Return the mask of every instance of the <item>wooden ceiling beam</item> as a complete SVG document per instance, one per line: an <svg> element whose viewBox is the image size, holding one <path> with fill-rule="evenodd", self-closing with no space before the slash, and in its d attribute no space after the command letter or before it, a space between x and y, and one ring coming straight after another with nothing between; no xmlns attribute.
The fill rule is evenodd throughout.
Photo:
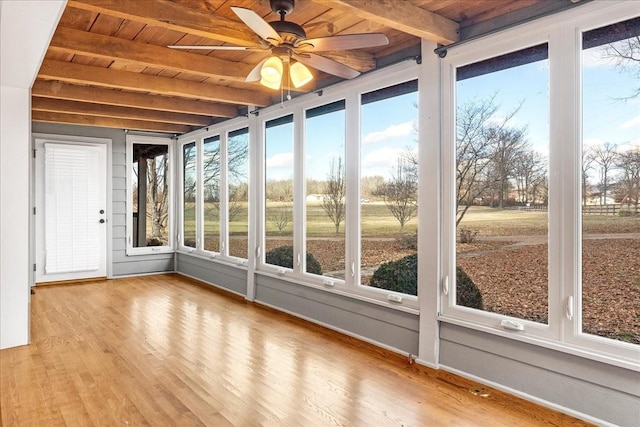
<svg viewBox="0 0 640 427"><path fill-rule="evenodd" d="M100 13L138 22L157 27L243 46L261 47L258 37L246 29L245 25L241 21L236 21L214 13L209 13L183 6L177 3L167 0L156 0L151 4L145 1L99 0L68 0L67 6L76 8L96 13Z"/></svg>
<svg viewBox="0 0 640 427"><path fill-rule="evenodd" d="M232 118L238 116L238 108L232 105L214 103L155 95L145 94L97 87L72 85L54 81L37 80L32 87L32 95L43 98L63 99L71 101L90 102L100 104L144 109L216 117Z"/></svg>
<svg viewBox="0 0 640 427"><path fill-rule="evenodd" d="M444 45L450 44L459 40L459 25L454 21L445 17L421 8L407 1L370 0L364 1L336 0L313 0L323 6L336 7L364 19L372 21L424 39L431 40Z"/></svg>
<svg viewBox="0 0 640 427"><path fill-rule="evenodd" d="M186 114L149 110L127 107L98 104L94 103L45 98L32 97L32 110L36 111L57 112L62 113L128 119L166 123L180 124L203 127L211 124L213 119L202 116L197 116Z"/></svg>
<svg viewBox="0 0 640 427"><path fill-rule="evenodd" d="M246 77L253 68L252 65L217 58L128 40L116 37L88 32L65 27L58 27L49 46L49 51L77 54L114 61L119 61L167 70L186 73L211 78L244 82Z"/></svg>
<svg viewBox="0 0 640 427"><path fill-rule="evenodd" d="M38 122L61 123L89 126L103 127L119 129L137 130L178 134L182 134L193 130L190 126L166 123L143 121L84 115L59 113L56 112L32 111L32 120Z"/></svg>
<svg viewBox="0 0 640 427"><path fill-rule="evenodd" d="M243 105L266 106L270 104L270 96L254 90L248 90L171 78L110 69L61 61L45 60L40 69L38 77L42 79L55 80L75 84L92 85L141 92L150 92L163 95L176 96L186 98Z"/></svg>

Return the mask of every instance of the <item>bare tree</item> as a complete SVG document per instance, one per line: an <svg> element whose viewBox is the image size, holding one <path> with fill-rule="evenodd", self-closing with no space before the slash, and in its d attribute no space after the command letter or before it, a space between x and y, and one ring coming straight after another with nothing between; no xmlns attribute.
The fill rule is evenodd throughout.
<svg viewBox="0 0 640 427"><path fill-rule="evenodd" d="M370 198L375 197L377 192L378 188L384 184L384 178L378 174L374 176L367 176L361 177L361 181L360 185L361 191L361 196L364 198Z"/></svg>
<svg viewBox="0 0 640 427"><path fill-rule="evenodd" d="M601 192L601 204L607 204L607 194L610 187L610 175L612 170L616 168L616 162L618 154L616 144L606 143L592 147L591 151L594 163L598 165L599 167L600 180L599 185Z"/></svg>
<svg viewBox="0 0 640 427"><path fill-rule="evenodd" d="M468 210L493 184L493 179L490 173L494 152L495 136L501 135L508 127L509 122L519 110L522 103L515 109L502 118L498 123L492 122L498 109L494 97L482 100L474 99L459 107L457 111L456 130L457 134L456 139L456 225L458 225Z"/></svg>
<svg viewBox="0 0 640 427"><path fill-rule="evenodd" d="M622 200L634 204L634 212L638 214L638 209L640 202L640 149L636 149L623 152L618 155L617 162L617 166L621 171L621 175L620 184L623 190Z"/></svg>
<svg viewBox="0 0 640 427"><path fill-rule="evenodd" d="M386 206L395 218L399 221L401 231L403 231L406 224L409 221L417 214L417 194L418 182L416 178L416 170L408 155L402 155L397 160L396 172L392 177L378 189L377 194L383 197Z"/></svg>
<svg viewBox="0 0 640 427"><path fill-rule="evenodd" d="M273 206L268 209L268 218L271 223L277 228L279 233L282 234L285 229L293 219L293 215L292 202L286 202L279 206Z"/></svg>
<svg viewBox="0 0 640 427"><path fill-rule="evenodd" d="M276 181L272 180L267 182L266 195L266 199L270 201L266 207L266 217L278 230L281 235L284 230L293 219L293 184L292 180L286 180Z"/></svg>
<svg viewBox="0 0 640 427"><path fill-rule="evenodd" d="M520 202L527 203L536 203L537 198L540 187L546 180L547 169L545 157L532 149L527 147L523 153L515 159L513 171Z"/></svg>
<svg viewBox="0 0 640 427"><path fill-rule="evenodd" d="M322 207L334 224L336 234L338 234L340 225L346 215L345 202L346 185L345 176L345 170L341 157L338 157L337 162L333 158L330 165L330 171L327 176L327 180L324 185L324 192L322 200Z"/></svg>
<svg viewBox="0 0 640 427"><path fill-rule="evenodd" d="M582 166L581 170L582 174L582 203L584 207L587 203L587 199L589 190L589 182L588 184L589 176L589 171L593 170L593 166L594 160L592 150L588 147L583 148L582 161Z"/></svg>
<svg viewBox="0 0 640 427"><path fill-rule="evenodd" d="M227 149L227 168L229 179L247 181L247 162L249 154L249 147L246 138L238 138L230 139ZM205 154L203 157L203 185L205 189L209 186L214 185L217 187L220 177L220 149L219 145L213 149L205 150ZM185 170L189 167L194 167L196 159L195 143L183 146L183 166ZM194 179L187 180L185 175L184 191L185 195L193 194L195 199L195 189L196 183Z"/></svg>
<svg viewBox="0 0 640 427"><path fill-rule="evenodd" d="M152 227L151 237L163 241L168 219L168 183L166 177L168 161L168 156L165 154L147 160L147 180L148 178L147 189L148 205L151 208L147 210L147 214L150 218Z"/></svg>
<svg viewBox="0 0 640 427"><path fill-rule="evenodd" d="M640 36L635 36L617 42L608 44L603 50L601 54L602 58L611 60L621 72L630 72L634 79L640 79ZM629 96L622 99L628 99L640 96L640 86L633 89L633 93Z"/></svg>
<svg viewBox="0 0 640 427"><path fill-rule="evenodd" d="M492 154L491 165L495 178L494 180L498 198L498 208L505 208L505 200L508 198L510 183L516 163L517 159L524 155L526 143L525 137L526 133L526 128L509 128L499 125L488 127L485 131L486 138L492 142Z"/></svg>
<svg viewBox="0 0 640 427"><path fill-rule="evenodd" d="M228 216L228 219L230 222L235 220L241 213L247 209L248 197L248 184L246 182L238 184L229 186Z"/></svg>

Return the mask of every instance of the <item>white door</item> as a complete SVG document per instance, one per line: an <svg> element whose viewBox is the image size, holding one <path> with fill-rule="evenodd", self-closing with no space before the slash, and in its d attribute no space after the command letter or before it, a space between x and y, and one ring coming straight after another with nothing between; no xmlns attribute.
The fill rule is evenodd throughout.
<svg viewBox="0 0 640 427"><path fill-rule="evenodd" d="M42 139L36 139L36 174L35 178L36 196L35 204L36 252L35 283L106 277L106 237L107 233L106 172L106 144L76 143Z"/></svg>

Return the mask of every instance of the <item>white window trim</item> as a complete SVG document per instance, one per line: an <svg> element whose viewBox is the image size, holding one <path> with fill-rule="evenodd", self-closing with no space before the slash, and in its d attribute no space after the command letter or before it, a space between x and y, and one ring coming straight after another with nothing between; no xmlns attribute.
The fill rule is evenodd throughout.
<svg viewBox="0 0 640 427"><path fill-rule="evenodd" d="M180 136L177 142L178 162L177 180L182 188L184 181L183 160L183 148L185 144L195 143L197 155L196 170L197 179L196 188L196 248L189 247L183 245L184 227L183 215L184 197L183 191L178 192L178 207L177 212L178 221L177 252L195 255L200 258L214 260L229 265L246 268L248 258L230 256L228 251L229 245L229 226L227 197L228 193L228 169L227 165L228 155L228 136L231 132L245 128L249 129L249 136L251 131L247 118L242 117L237 119L229 120L218 126L212 126ZM208 138L216 136L220 137L220 199L224 208L220 210L219 227L219 242L220 252L209 251L204 249L204 214L203 159L204 141ZM252 227L251 221L248 219L249 235ZM248 164L251 164L251 153L249 153ZM249 202L249 212L251 209L251 202ZM251 171L248 167L250 172L249 181L251 178Z"/></svg>
<svg viewBox="0 0 640 427"><path fill-rule="evenodd" d="M257 261L256 272L291 280L297 283L366 300L374 300L385 306L408 310L415 313L418 309L418 297L382 289L360 285L360 222L359 218L360 196L360 95L366 93L405 82L418 79L419 67L414 61L408 60L354 81L340 83L317 94L310 94L284 104L284 108L278 105L260 110L258 120L262 133L259 146L264 151L264 126L267 121L294 114L294 195L305 194L302 179L304 167L304 157L302 145L304 141L304 111L345 99L347 148L345 155L347 186L347 210L345 224L347 244L345 255L345 266L346 280L330 279L334 286L326 287L326 277L303 272L301 263L292 269L269 265L264 262L265 235L264 212L264 168L258 175L258 188L262 193L258 202L261 206L259 244L260 257ZM302 227L294 227L294 252L303 258L305 233ZM294 201L294 222L300 218L304 219L304 203ZM389 295L401 295L402 303L388 302ZM355 275L351 278L350 273L352 263L355 268ZM263 153L260 159L265 159Z"/></svg>
<svg viewBox="0 0 640 427"><path fill-rule="evenodd" d="M347 230L346 273L349 273L350 263L360 264L359 178L360 164L360 94L369 92L408 81L419 79L420 65L416 64L415 58L409 58L401 63L378 70L354 80L343 82L280 104L260 109L250 107L248 117L241 117L179 136L176 146L176 156L178 165L176 169L177 183L182 184L182 144L200 141L209 136L247 127L250 135L249 258L245 260L211 253L181 245L182 209L182 191L176 194L177 207L176 218L178 226L177 251L214 262L246 268L252 278L254 274L274 277L301 285L399 310L413 314L419 314L418 297L376 288L361 286L357 273L350 284L340 280L333 280L334 287L325 286L325 277L303 272L300 268L290 269L264 264L265 251L264 158L265 122L289 114L294 114L294 157L304 136L304 124L297 126L295 122L304 122L304 112L309 109L344 99L346 104L346 141L358 141L358 144L348 143L346 152L348 196L357 203L347 201L347 212L345 226ZM294 251L302 253L304 245L304 232L301 228L294 237ZM255 285L251 277L247 289L247 299L252 300L255 295ZM387 297L392 294L401 295L402 303L390 302ZM303 184L296 182L297 190L304 192ZM298 207L299 211L293 215L301 215L305 212ZM303 160L299 154L297 162Z"/></svg>
<svg viewBox="0 0 640 427"><path fill-rule="evenodd" d="M580 295L581 247L580 189L581 129L581 72L580 61L582 31L600 27L637 16L639 11L631 2L595 2L472 42L450 49L442 63L443 115L443 207L443 240L442 281L455 276L455 68L549 41L550 75L550 185L549 240L549 315L548 326L533 322L456 306L452 295L447 296L441 291L442 310L438 320L549 348L633 370L640 371L640 346L582 333L579 321L565 318L565 306L570 296ZM500 325L501 319L512 319L525 326L525 330L520 332L505 331ZM574 319L581 319L574 313L581 313L581 298L573 298ZM573 144L561 144L557 141L574 141Z"/></svg>
<svg viewBox="0 0 640 427"><path fill-rule="evenodd" d="M167 137L157 137L129 134L126 135L126 237L126 252L127 256L147 255L162 253L172 253L175 251L174 242L174 199L174 168L176 164L174 161L174 139ZM133 192L132 188L133 176L132 168L133 164L133 143L138 144L145 144L166 145L168 148L168 165L169 173L164 177L168 182L168 189L169 193L167 209L169 217L167 222L168 244L164 246L146 247L133 247L133 209L132 202Z"/></svg>

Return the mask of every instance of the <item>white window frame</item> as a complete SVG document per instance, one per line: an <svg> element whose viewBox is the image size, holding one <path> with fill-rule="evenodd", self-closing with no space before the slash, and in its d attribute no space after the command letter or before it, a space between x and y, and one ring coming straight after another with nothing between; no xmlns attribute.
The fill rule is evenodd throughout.
<svg viewBox="0 0 640 427"><path fill-rule="evenodd" d="M247 258L230 256L228 250L229 233L228 218L228 137L229 133L245 128L249 129L249 136L251 131L247 118L241 116L240 118L227 121L219 126L213 126L179 136L176 144L178 161L177 180L182 190L184 183L184 168L183 147L194 142L197 154L196 169L196 247L194 248L184 245L184 223L183 219L184 196L183 191L178 192L176 199L178 208L177 216L179 223L177 241L178 241L177 252L188 253L206 259L210 259L237 266L247 267ZM209 251L204 249L204 209L203 162L204 140L215 136L219 136L220 146L220 193L219 244L220 252ZM249 220L248 240L252 225ZM251 155L249 152L248 165L250 165ZM249 181L252 172L249 166ZM253 203L249 202L249 211Z"/></svg>
<svg viewBox="0 0 640 427"><path fill-rule="evenodd" d="M454 292L440 292L442 309L439 320L546 347L639 371L640 367L640 346L580 332L581 304L580 285L581 259L581 218L580 214L581 188L581 68L580 64L582 32L638 16L638 9L629 2L593 2L564 13L559 14L450 49L442 63L443 115L443 237L442 282L455 290L455 138L456 87L455 68L547 42L549 43L550 88L549 207L549 278L548 282L549 316L548 325L463 307L455 306ZM512 320L524 326L524 331L509 331L499 325L502 319Z"/></svg>
<svg viewBox="0 0 640 427"><path fill-rule="evenodd" d="M195 253L201 243L199 237L199 231L202 227L199 223L200 219L198 213L199 208L198 199L200 182L199 175L199 169L198 165L201 160L200 157L198 144L199 138L187 137L183 136L178 138L176 145L176 156L177 160L176 175L179 191L176 192L176 209L177 233L176 235L177 251L187 253ZM195 142L196 156L196 244L196 248L184 245L184 150L184 146Z"/></svg>
<svg viewBox="0 0 640 427"><path fill-rule="evenodd" d="M325 277L303 272L300 267L290 269L264 264L265 232L265 180L264 150L265 146L265 122L290 114L294 114L294 199L299 201L294 207L294 222L299 225L304 218L304 197L300 198L300 194L304 194L304 184L301 180L304 175L304 119L306 110L345 99L346 123L346 142L347 212L345 222L347 245L345 254L347 274L351 263L360 264L360 223L359 219L360 183L360 95L416 79L420 82L420 65L412 57L400 63L370 73L357 79L344 82L265 108L248 107L248 116L234 119L180 136L176 145L176 174L178 186L182 186L182 144L201 141L206 137L218 134L222 136L231 131L247 127L249 131L250 164L249 191L250 195L249 220L249 257L245 260L205 251L181 245L183 192L176 192L178 239L177 251L196 257L239 267L258 274L347 297L354 298L412 314L419 314L418 297L360 285L359 276L351 278L346 282L342 280L333 280L333 286L327 286ZM305 233L302 227L294 226L294 253L303 253ZM253 299L255 292L252 273L249 279L247 299ZM388 297L393 294L401 296L401 302L391 302ZM425 239L431 238L423 233Z"/></svg>
<svg viewBox="0 0 640 427"><path fill-rule="evenodd" d="M334 293L353 297L414 314L419 313L418 297L382 289L365 286L360 284L360 178L360 98L362 94L418 79L420 66L414 60L408 60L353 81L344 82L318 92L284 104L284 109L279 105L266 108L260 111L257 122L259 127L259 170L257 174L257 202L260 207L258 226L258 239L256 272L300 284ZM346 200L345 236L346 240L345 265L346 280L331 279L306 272L302 269L302 259L306 257L305 236L306 226L298 226L305 221L304 200L305 189L304 126L306 110L332 103L340 100L345 100L346 133L345 140L347 146L345 156L347 185ZM294 254L300 254L301 262L292 269L269 265L264 262L265 235L264 200L264 166L265 122L293 113L294 139L294 233L293 239ZM390 302L389 295L400 296L400 302ZM354 275L350 276L351 265L354 265Z"/></svg>
<svg viewBox="0 0 640 427"><path fill-rule="evenodd" d="M175 165L173 153L174 149L174 139L167 137L156 137L132 134L128 133L126 136L126 223L126 252L127 256L145 255L163 253L171 253L175 251L174 240L174 192L174 171ZM167 222L168 244L163 246L133 247L133 207L132 203L133 191L132 187L133 179L133 144L166 145L168 149L167 153L168 159L168 173L164 174L168 185L168 218Z"/></svg>

